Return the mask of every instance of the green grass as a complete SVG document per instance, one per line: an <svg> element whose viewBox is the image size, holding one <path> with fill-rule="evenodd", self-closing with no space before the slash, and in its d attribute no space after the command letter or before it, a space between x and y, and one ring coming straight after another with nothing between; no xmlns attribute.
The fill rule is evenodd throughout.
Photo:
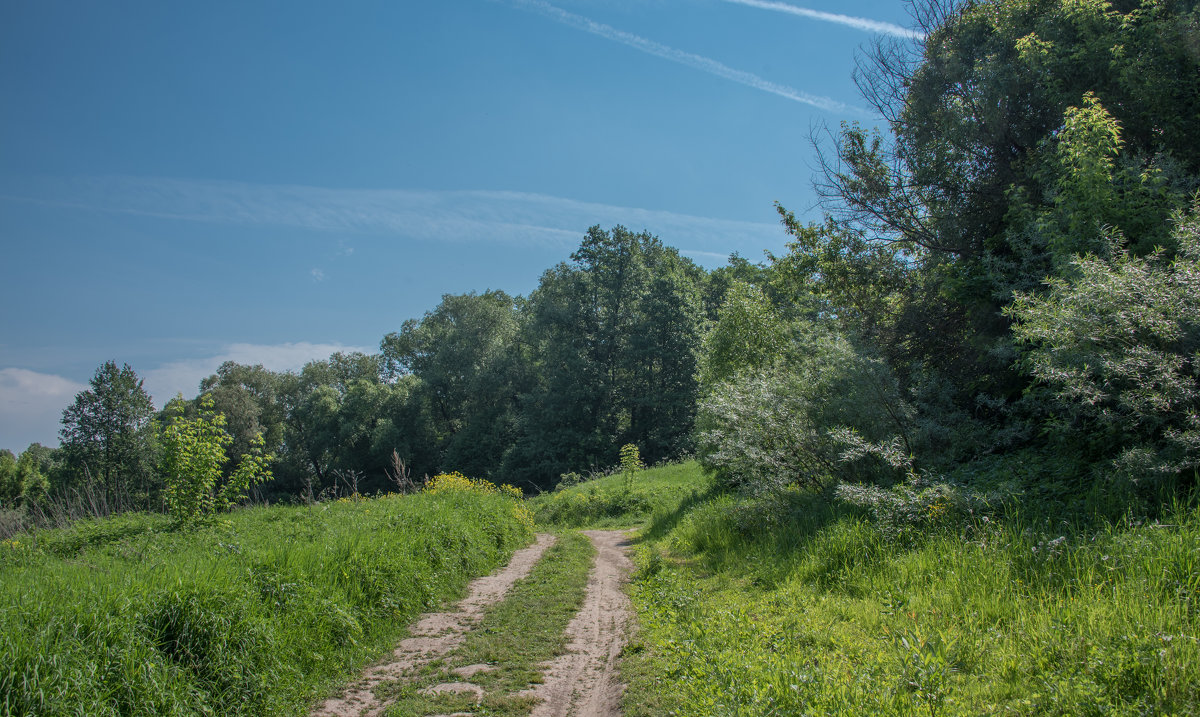
<svg viewBox="0 0 1200 717"><path fill-rule="evenodd" d="M1076 530L1067 525L978 522L967 535L944 530L902 543L887 539L880 529L859 514L813 497L795 495L767 503L729 496L708 496L673 514L656 516L638 550L639 571L632 590L641 628L625 659L626 716L651 715L1128 715L1200 713L1200 507L1180 508L1157 525L1115 524Z"/></svg>
<svg viewBox="0 0 1200 717"><path fill-rule="evenodd" d="M665 515L676 511L681 503L696 497L703 489L696 479L699 474L699 465L693 461L664 465L640 471L634 479L632 490L626 490L624 476L619 474L593 480L565 489L543 494L529 500L529 504L539 524L563 528L622 528L640 525L652 519L656 514Z"/></svg>
<svg viewBox="0 0 1200 717"><path fill-rule="evenodd" d="M416 615L460 594L469 579L494 569L531 538L530 526L519 517L512 499L468 493L448 493L296 507L249 509L225 516L219 523L190 532L176 532L161 516L128 516L79 524L67 530L17 536L0 544L0 714L176 715L298 714L393 645Z"/></svg>
<svg viewBox="0 0 1200 717"><path fill-rule="evenodd" d="M444 659L430 665L412 680L381 687L382 695L396 701L386 713L392 717L465 711L483 717L515 717L529 714L536 700L519 694L541 680L540 664L562 654L567 644L564 630L581 605L595 550L585 536L573 532L561 535L558 542L546 552L529 576L517 583L503 602L489 609L479 627L466 635L463 644ZM478 706L470 696L428 696L420 693L421 689L441 683L465 681L451 669L476 664L490 664L494 670L477 674L466 681L479 685L487 692Z"/></svg>

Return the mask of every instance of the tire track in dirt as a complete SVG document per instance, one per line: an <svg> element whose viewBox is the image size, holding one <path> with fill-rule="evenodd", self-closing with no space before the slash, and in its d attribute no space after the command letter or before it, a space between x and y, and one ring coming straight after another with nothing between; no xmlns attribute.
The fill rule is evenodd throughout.
<svg viewBox="0 0 1200 717"><path fill-rule="evenodd" d="M368 669L362 677L347 687L342 695L327 700L310 713L310 717L359 717L363 715L380 715L388 706L375 696L373 689L386 682L401 679L418 667L445 655L461 643L465 634L479 622L486 608L500 601L514 583L528 575L546 549L556 542L556 538L548 534L538 534L535 544L517 551L506 566L493 574L472 581L468 587L468 594L452 612L428 613L410 628L411 637L404 639L386 660Z"/></svg>
<svg viewBox="0 0 1200 717"><path fill-rule="evenodd" d="M620 701L624 688L617 673L617 661L627 638L631 612L630 602L623 589L633 565L627 555L628 531L580 531L591 540L597 551L582 607L565 630L571 640L566 653L544 665L545 681L527 693L543 700L531 713L531 717L620 717Z"/></svg>

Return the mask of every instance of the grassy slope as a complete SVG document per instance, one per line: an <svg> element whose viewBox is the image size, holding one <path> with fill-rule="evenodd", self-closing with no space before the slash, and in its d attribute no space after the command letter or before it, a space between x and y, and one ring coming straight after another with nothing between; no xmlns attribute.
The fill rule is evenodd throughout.
<svg viewBox="0 0 1200 717"><path fill-rule="evenodd" d="M621 528L642 524L656 514L665 515L677 510L681 503L696 499L704 487L698 480L699 466L694 462L661 466L643 471L635 477L631 491L624 491L624 477L618 474L586 482L568 489L541 494L528 502L539 524L565 528Z"/></svg>
<svg viewBox="0 0 1200 717"><path fill-rule="evenodd" d="M642 629L625 656L626 715L758 715L841 714L948 715L1007 714L1087 715L1192 714L1200 711L1200 508L1182 509L1162 524L1108 526L1083 532L1064 525L976 524L969 539L949 530L897 543L855 512L798 494L770 505L704 492L704 480L695 464L683 464L666 484L648 472L643 487L662 486L661 504L643 532L633 593ZM591 488L602 495L588 499L603 505L614 500L601 494L621 489L616 483ZM638 522L640 515L605 515L604 522Z"/></svg>
<svg viewBox="0 0 1200 717"><path fill-rule="evenodd" d="M393 644L415 615L461 592L469 578L491 571L531 538L530 524L521 520L513 499L469 493L450 493L327 504L314 507L253 509L231 514L219 524L193 532L170 532L168 523L156 516L128 516L0 543L0 714L300 714L317 697Z"/></svg>

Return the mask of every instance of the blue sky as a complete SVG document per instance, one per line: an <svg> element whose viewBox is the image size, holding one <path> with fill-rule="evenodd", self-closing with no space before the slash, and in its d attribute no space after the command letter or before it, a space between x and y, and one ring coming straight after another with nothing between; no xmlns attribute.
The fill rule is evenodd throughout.
<svg viewBox="0 0 1200 717"><path fill-rule="evenodd" d="M143 377L158 406L178 392L195 396L198 381L227 359L285 370L339 350L375 350L382 336L436 305L442 294L495 289L528 294L544 270L567 257L592 224L647 229L710 269L734 250L754 260L786 243L771 205L776 200L814 220L812 128L848 121L875 122L850 79L856 51L876 37L904 37L909 18L901 0L783 2L756 0L443 0L436 2L38 2L0 4L0 239L5 260L0 300L0 446L19 451L33 440L56 445L60 414L104 360L128 363Z"/></svg>

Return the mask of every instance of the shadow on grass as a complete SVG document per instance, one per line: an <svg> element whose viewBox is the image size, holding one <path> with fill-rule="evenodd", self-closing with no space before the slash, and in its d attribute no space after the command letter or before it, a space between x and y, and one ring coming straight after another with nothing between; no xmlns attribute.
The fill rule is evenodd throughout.
<svg viewBox="0 0 1200 717"><path fill-rule="evenodd" d="M772 585L800 571L810 583L830 589L841 583L844 576L854 569L878 562L887 554L887 548L879 531L861 519L860 510L831 501L829 494L792 491L767 497L755 498L712 488L704 491L693 491L673 511L656 513L638 541L653 544L675 533L685 552L701 560L707 570L748 575L755 584Z"/></svg>
<svg viewBox="0 0 1200 717"><path fill-rule="evenodd" d="M664 537L672 531L683 517L696 507L723 493L723 491L715 487L710 487L704 490L695 489L673 509L668 511L655 511L644 532L637 538L636 542L656 541Z"/></svg>

